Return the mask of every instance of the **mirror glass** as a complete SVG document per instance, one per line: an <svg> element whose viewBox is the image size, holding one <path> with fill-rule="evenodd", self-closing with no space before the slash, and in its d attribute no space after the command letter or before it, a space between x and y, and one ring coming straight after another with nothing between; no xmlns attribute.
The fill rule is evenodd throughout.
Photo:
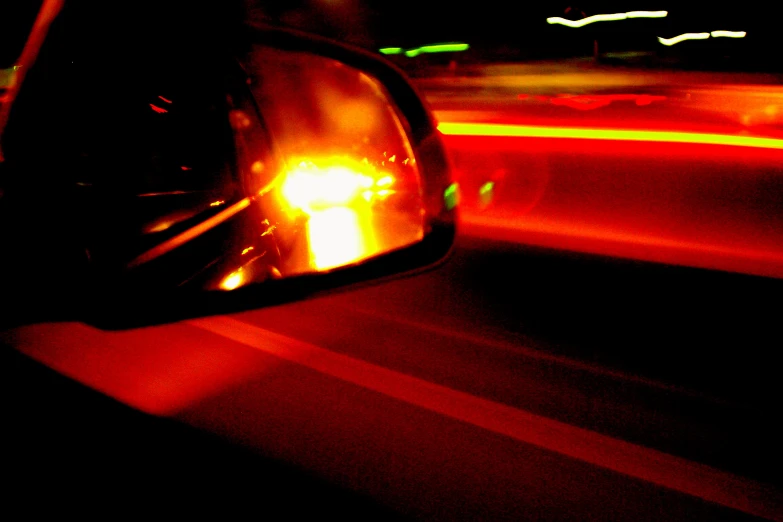
<svg viewBox="0 0 783 522"><path fill-rule="evenodd" d="M379 82L368 75L334 60L307 53L284 51L258 45L245 57L243 65L249 77L249 87L272 151L252 144L253 121L240 111L232 114L232 123L238 143L240 172L249 194L259 194L258 217L271 222L280 254L279 272L284 275L330 270L407 246L422 239L424 231L420 174L403 119Z"/></svg>
<svg viewBox="0 0 783 522"><path fill-rule="evenodd" d="M235 160L227 169L235 171L230 190L209 190L214 197L200 218L190 210L180 219L167 214L144 229L151 236L177 223L182 232L171 234L130 261L127 267L138 273L155 273L155 264L172 266L162 259L189 256L189 261L176 266L193 266L188 250L206 261L179 284L211 290L231 290L266 280L333 271L421 242L426 232L421 176L405 119L378 79L335 60L305 52L287 51L260 45L251 47L239 61L244 85L232 87L226 112ZM161 99L157 105L165 116L176 109L176 100ZM219 240L205 241L219 227ZM212 147L207 139L198 147ZM204 249L215 249L205 256Z"/></svg>

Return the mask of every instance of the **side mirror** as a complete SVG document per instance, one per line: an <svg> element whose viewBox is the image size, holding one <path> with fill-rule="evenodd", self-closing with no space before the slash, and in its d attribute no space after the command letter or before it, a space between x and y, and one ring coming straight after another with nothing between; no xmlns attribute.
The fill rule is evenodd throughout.
<svg viewBox="0 0 783 522"><path fill-rule="evenodd" d="M420 98L400 70L370 53L292 31L255 26L246 27L229 54L171 64L125 54L133 64L123 64L115 77L104 68L96 72L89 56L61 56L61 68L29 77L12 112L3 145L10 175L26 181L57 169L56 185L63 191L52 204L76 232L68 238L85 257L68 291L85 319L104 327L126 327L263 306L431 266L446 256L454 240L456 192L436 124ZM63 88L72 106L53 108ZM143 62L142 77L126 77L128 71ZM22 181L20 192L30 191L30 184ZM59 61L48 56L47 67ZM78 44L68 50L79 54Z"/></svg>

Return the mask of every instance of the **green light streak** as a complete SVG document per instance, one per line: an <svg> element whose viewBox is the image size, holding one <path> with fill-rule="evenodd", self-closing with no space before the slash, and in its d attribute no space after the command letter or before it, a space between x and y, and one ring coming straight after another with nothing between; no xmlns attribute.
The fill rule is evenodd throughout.
<svg viewBox="0 0 783 522"><path fill-rule="evenodd" d="M491 193L494 188L494 182L491 182L491 181L486 183L480 187L479 192L482 196L486 194Z"/></svg>
<svg viewBox="0 0 783 522"><path fill-rule="evenodd" d="M444 194L444 203L447 210L453 210L457 206L459 193L459 188L456 182L450 185L445 189Z"/></svg>
<svg viewBox="0 0 783 522"><path fill-rule="evenodd" d="M427 53L458 52L464 51L469 49L469 44L463 43L445 43L439 44L427 45L407 50L399 47L390 47L378 49L383 55L394 55L403 54L407 57L412 58Z"/></svg>
<svg viewBox="0 0 783 522"><path fill-rule="evenodd" d="M486 208L491 202L493 197L494 186L494 182L490 181L483 184L479 189L479 201L482 208Z"/></svg>
<svg viewBox="0 0 783 522"><path fill-rule="evenodd" d="M443 44L428 45L405 51L405 55L408 57L415 57L420 54L429 53L452 52L460 52L468 49L470 45L463 43L447 43Z"/></svg>

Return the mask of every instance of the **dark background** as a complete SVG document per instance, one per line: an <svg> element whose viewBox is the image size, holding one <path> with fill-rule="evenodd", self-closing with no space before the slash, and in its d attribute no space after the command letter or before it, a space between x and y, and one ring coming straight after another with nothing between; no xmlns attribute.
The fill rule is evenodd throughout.
<svg viewBox="0 0 783 522"><path fill-rule="evenodd" d="M782 4L747 2L723 5L713 2L674 3L670 2L585 2L577 5L567 2L524 2L514 5L498 0L488 0L465 4L442 0L415 1L411 0L296 0L281 2L258 0L236 0L193 3L175 0L164 3L112 3L111 14L104 4L97 9L94 24L126 24L124 14L130 9L146 9L152 17L161 17L166 12L177 15L202 15L211 20L226 14L305 30L372 49L388 46L412 47L439 42L458 41L470 43L472 50L459 56L462 61L486 62L549 59L592 55L594 40L599 40L601 52L653 52L660 60L644 64L713 69L755 69L779 71L782 65L777 27L783 18ZM0 4L0 67L9 67L18 55L41 1L17 1ZM545 19L553 15L576 19L601 13L625 12L631 10L669 10L667 19L597 23L578 29L548 25ZM724 39L685 43L666 49L657 42L657 36L670 37L687 32L707 32L715 30L748 31L748 36L741 40ZM95 0L68 0L89 5Z"/></svg>

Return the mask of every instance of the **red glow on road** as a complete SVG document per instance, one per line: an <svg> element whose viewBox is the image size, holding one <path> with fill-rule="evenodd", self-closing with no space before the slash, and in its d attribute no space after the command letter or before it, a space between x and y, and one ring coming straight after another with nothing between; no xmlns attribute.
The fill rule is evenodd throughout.
<svg viewBox="0 0 783 522"><path fill-rule="evenodd" d="M529 444L639 479L751 514L767 517L774 515L778 503L774 490L763 485L701 464L574 426L395 371L259 328L231 317L192 319L188 324L295 364L429 411Z"/></svg>
<svg viewBox="0 0 783 522"><path fill-rule="evenodd" d="M739 248L732 248L713 243L702 243L648 235L637 232L625 232L606 227L569 223L567 219L547 221L497 219L463 211L462 229L466 234L489 239L616 257L676 265L759 275L769 277L783 278L783 253Z"/></svg>
<svg viewBox="0 0 783 522"><path fill-rule="evenodd" d="M171 415L207 397L233 387L249 378L258 378L279 364L278 360L263 356L256 350L244 348L221 337L181 324L174 324L114 332L102 331L82 323L48 323L19 328L13 331L13 341L16 349L52 369L121 402L147 413L158 415Z"/></svg>

